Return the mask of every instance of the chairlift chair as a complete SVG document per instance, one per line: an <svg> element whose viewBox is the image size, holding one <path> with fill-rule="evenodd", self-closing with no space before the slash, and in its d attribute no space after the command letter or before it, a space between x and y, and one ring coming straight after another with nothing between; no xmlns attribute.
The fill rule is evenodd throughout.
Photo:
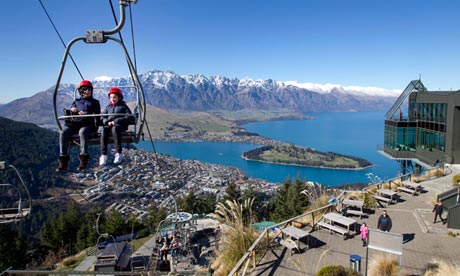
<svg viewBox="0 0 460 276"><path fill-rule="evenodd" d="M120 20L117 26L111 30L90 30L86 31L86 36L77 37L70 41L66 47L54 91L53 96L53 104L55 121L58 129L62 131L64 120L80 120L86 117L100 117L100 114L81 115L59 114L62 110L59 110L58 97L61 81L67 60L70 55L70 51L72 47L77 42L83 41L87 44L104 44L110 41L116 42L123 50L132 78L133 85L124 87L120 86L120 88L134 89L136 94L136 101L135 106L132 111L136 122L122 135L122 143L127 144L138 143L143 134L143 128L146 120L146 104L145 97L142 86L138 77L137 71L123 42L119 39L111 36L120 32L124 25L126 14L125 9L129 2L136 2L136 0L119 0L120 12ZM89 144L99 144L100 133L99 131L90 137ZM72 139L70 145L79 145L80 143L78 135L75 135ZM94 90L104 88L102 87L94 87ZM76 97L77 89L74 92L74 100ZM113 144L113 139L109 139L109 143Z"/></svg>
<svg viewBox="0 0 460 276"><path fill-rule="evenodd" d="M30 214L31 210L31 199L29 191L17 169L12 165L7 166L3 160L0 164L0 170L4 171L8 168L11 168L15 173L18 179L18 185L13 184L9 183L0 183L0 189L2 197L6 199L6 206L1 205L0 210L0 224L11 223L15 223L20 221L26 218Z"/></svg>

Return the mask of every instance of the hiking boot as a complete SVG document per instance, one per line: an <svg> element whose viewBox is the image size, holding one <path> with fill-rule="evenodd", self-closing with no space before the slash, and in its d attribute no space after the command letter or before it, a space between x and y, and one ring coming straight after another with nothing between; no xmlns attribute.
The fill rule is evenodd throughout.
<svg viewBox="0 0 460 276"><path fill-rule="evenodd" d="M70 159L69 155L62 155L58 157L58 168L56 170L57 172L64 171L68 170L69 161Z"/></svg>
<svg viewBox="0 0 460 276"><path fill-rule="evenodd" d="M122 162L123 160L123 154L119 153L116 153L115 155L114 164L118 164Z"/></svg>
<svg viewBox="0 0 460 276"><path fill-rule="evenodd" d="M88 164L90 156L87 154L81 154L83 155L79 155L79 159L80 163L78 167L77 166L77 170L82 170L86 168Z"/></svg>
<svg viewBox="0 0 460 276"><path fill-rule="evenodd" d="M108 156L106 155L101 155L99 159L99 166L103 166L107 164Z"/></svg>

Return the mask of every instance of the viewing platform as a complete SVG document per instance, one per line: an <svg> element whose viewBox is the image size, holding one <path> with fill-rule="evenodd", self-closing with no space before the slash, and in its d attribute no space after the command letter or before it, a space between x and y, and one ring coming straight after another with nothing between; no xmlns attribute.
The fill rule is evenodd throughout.
<svg viewBox="0 0 460 276"><path fill-rule="evenodd" d="M434 213L432 213L433 203L437 195L452 188L452 176L460 172L460 166L452 167L452 173L439 178L421 182L424 190L416 196L406 193L399 193L398 203L384 208L376 208L368 216L357 220L357 224L367 223L369 229L377 229L377 219L385 208L392 220L393 227L389 233L401 234L403 238L402 263L401 269L402 275L423 275L427 266L435 260L444 262L450 265L457 265L460 252L460 238L448 235L448 230L446 225L440 222L433 224ZM286 247L278 246L268 250L264 257L257 264L250 275L315 275L323 267L327 265L341 265L345 267L350 267L350 255L359 255L361 259L361 273L365 273L367 260L366 255L367 247L363 247L359 234L344 240L341 235L333 234L327 229L320 229L310 232L309 238L309 247L298 254L291 254ZM369 249L369 260L381 254L389 254ZM399 261L399 256L394 255Z"/></svg>

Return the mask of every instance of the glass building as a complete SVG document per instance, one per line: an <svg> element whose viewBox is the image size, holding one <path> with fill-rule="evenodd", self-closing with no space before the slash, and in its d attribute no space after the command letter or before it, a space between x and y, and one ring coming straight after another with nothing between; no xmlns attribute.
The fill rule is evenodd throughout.
<svg viewBox="0 0 460 276"><path fill-rule="evenodd" d="M391 158L399 160L410 160L426 167L431 167L441 162L451 164L460 163L460 91L428 91L424 86L420 80L410 81L410 83L386 114L385 123L383 152Z"/></svg>

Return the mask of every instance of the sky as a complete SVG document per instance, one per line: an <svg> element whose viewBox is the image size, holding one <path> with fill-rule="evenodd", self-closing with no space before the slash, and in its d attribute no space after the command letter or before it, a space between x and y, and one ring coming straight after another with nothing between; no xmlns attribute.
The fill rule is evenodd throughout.
<svg viewBox="0 0 460 276"><path fill-rule="evenodd" d="M134 36L135 59L139 75L150 70L171 70L180 75L195 74L233 78L271 79L279 81L296 81L300 83L333 84L403 90L411 80L421 78L428 90L460 90L460 1L446 0L218 0L138 0L131 8L133 33L129 16L122 34L130 55L134 60L132 36ZM2 1L0 12L0 82L6 86L0 94L0 103L6 103L19 98L28 97L52 87L56 82L65 49L38 0ZM84 36L87 30L109 30L115 26L109 0L41 0L65 44L77 37ZM129 73L121 48L113 42L102 45L89 45L79 41L72 48L71 53L84 77L93 81L98 76L127 77ZM69 59L61 82L77 83L82 79ZM118 0L112 0L117 17L119 13Z"/></svg>

